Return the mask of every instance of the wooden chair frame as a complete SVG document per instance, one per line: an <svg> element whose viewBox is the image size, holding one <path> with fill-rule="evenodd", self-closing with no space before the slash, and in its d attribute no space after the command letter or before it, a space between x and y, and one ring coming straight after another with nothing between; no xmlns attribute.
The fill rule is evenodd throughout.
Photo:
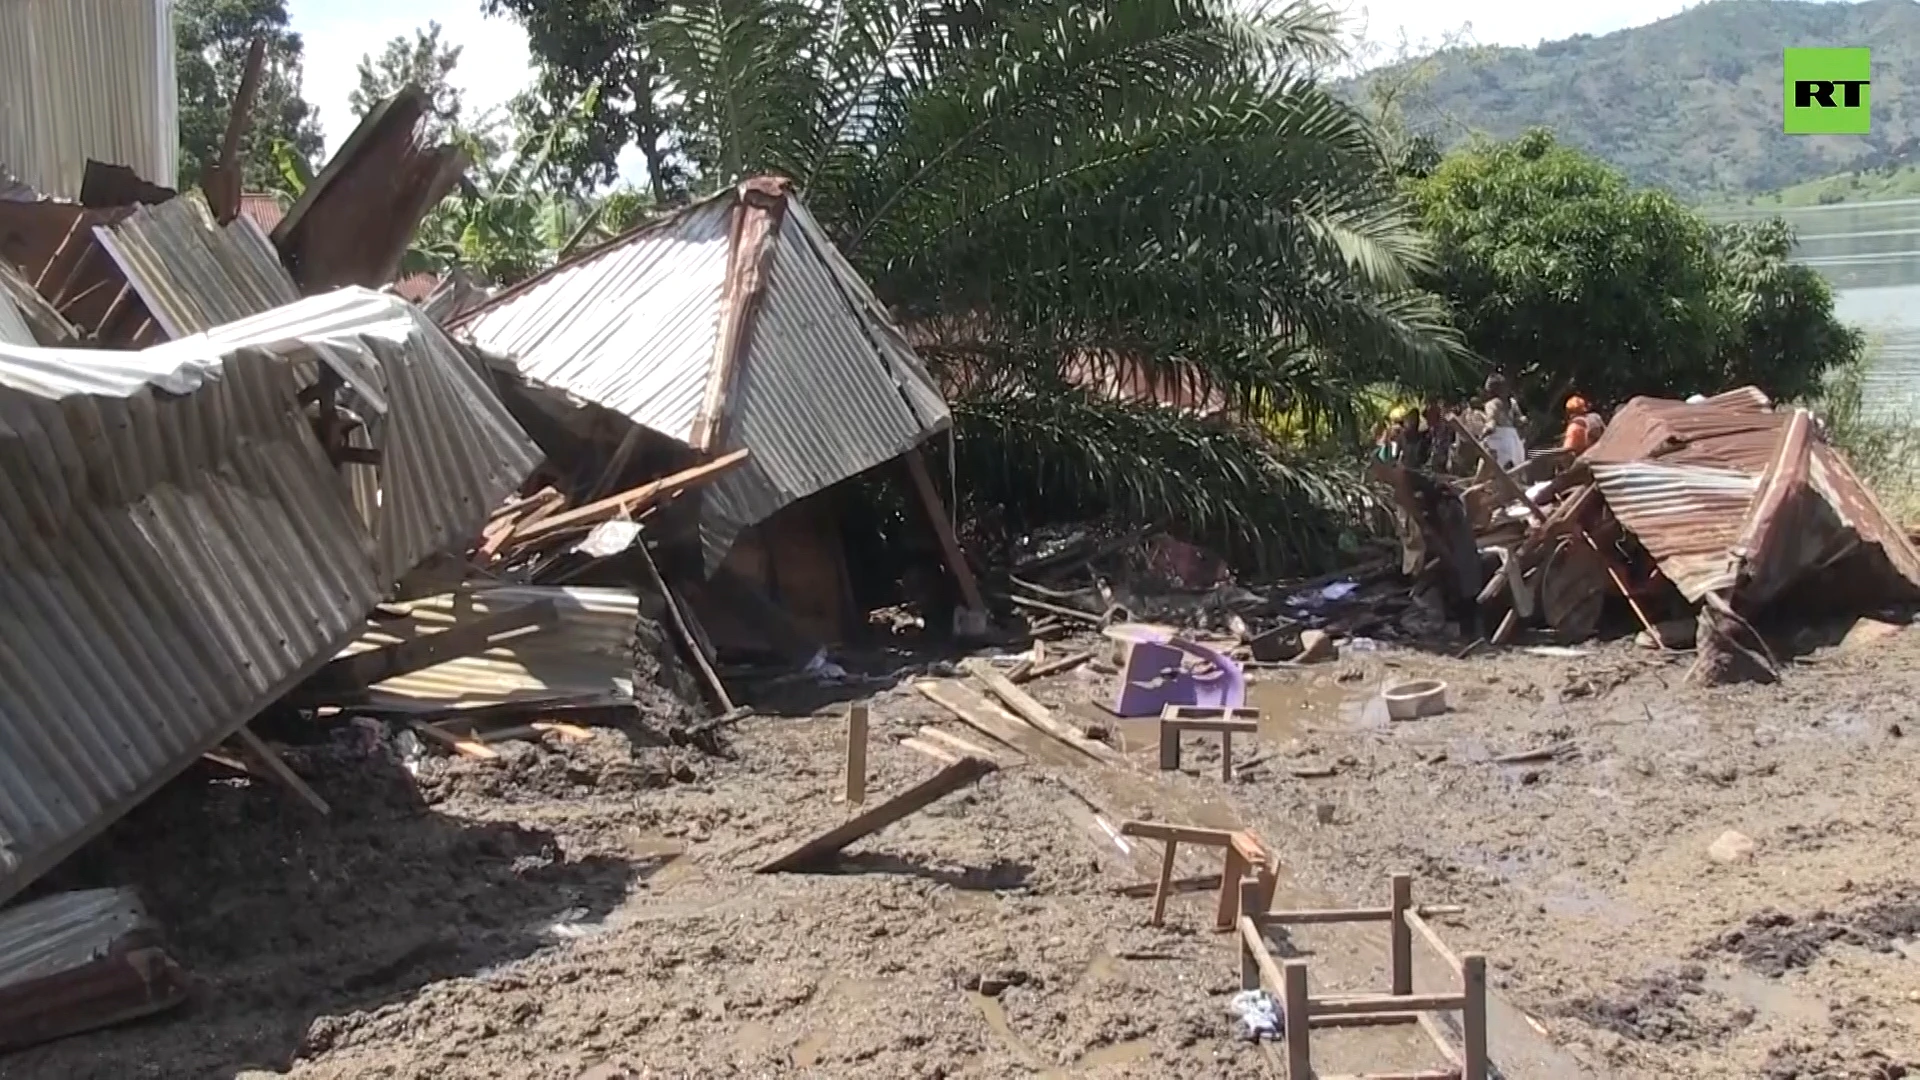
<svg viewBox="0 0 1920 1080"><path fill-rule="evenodd" d="M1449 1064L1448 1068L1415 1072L1375 1073L1318 1080L1488 1080L1490 1069L1487 1039L1486 963L1483 954L1454 955L1426 921L1426 916L1460 913L1458 906L1413 906L1411 874L1392 875L1390 905L1380 909L1266 911L1255 882L1241 882L1239 929L1242 989L1264 989L1281 997L1285 1021L1287 1080L1314 1080L1310 1046L1311 1028L1419 1024ZM1264 937L1266 926L1385 922L1390 929L1391 993L1313 997L1309 995L1307 963L1296 960L1276 964ZM1413 993L1412 937L1417 932L1456 974L1461 988L1455 993L1419 994ZM1458 1050L1431 1013L1460 1012L1461 1039Z"/></svg>

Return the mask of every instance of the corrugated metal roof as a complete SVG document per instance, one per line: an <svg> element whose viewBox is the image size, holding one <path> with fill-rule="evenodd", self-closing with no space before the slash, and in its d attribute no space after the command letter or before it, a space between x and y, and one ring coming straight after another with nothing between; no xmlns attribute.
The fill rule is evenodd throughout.
<svg viewBox="0 0 1920 1080"><path fill-rule="evenodd" d="M364 615L395 580L436 548L477 535L490 509L530 472L537 454L444 335L401 300L345 289L233 326L137 352L0 348L0 857L0 902L13 894L310 673L362 630ZM381 518L371 529L349 498L349 484L326 456L296 398L318 361L328 362L385 413L374 439L383 452Z"/></svg>
<svg viewBox="0 0 1920 1080"><path fill-rule="evenodd" d="M247 192L242 194L240 209L242 214L254 222L264 234L270 234L286 216L287 208L283 196L270 192Z"/></svg>
<svg viewBox="0 0 1920 1080"><path fill-rule="evenodd" d="M729 250L730 196L701 203L649 229L604 246L501 294L455 323L478 347L507 360L520 378L602 405L649 429L690 444L715 359Z"/></svg>
<svg viewBox="0 0 1920 1080"><path fill-rule="evenodd" d="M373 705L438 709L532 699L615 698L631 696L633 633L640 605L633 592L603 588L561 588L525 586L440 595L407 604L408 619L376 622L341 653L347 655L446 630L456 623L542 600L552 601L559 619L536 631L507 640L486 651L382 682L373 687Z"/></svg>
<svg viewBox="0 0 1920 1080"><path fill-rule="evenodd" d="M4 258L0 258L0 306L5 308L0 318L11 318L6 329L0 336L9 343L19 345L63 345L78 339L78 332L20 271Z"/></svg>
<svg viewBox="0 0 1920 1080"><path fill-rule="evenodd" d="M1759 475L1732 470L1655 462L1593 463L1592 471L1610 510L1659 563L1662 571L1690 602L1697 602L1708 592L1728 588L1735 582L1731 551L1759 485Z"/></svg>
<svg viewBox="0 0 1920 1080"><path fill-rule="evenodd" d="M174 183L179 141L172 0L8 0L0 5L0 131L0 157L18 179L50 197L78 199L88 158L131 167L142 179L163 184Z"/></svg>
<svg viewBox="0 0 1920 1080"><path fill-rule="evenodd" d="M702 493L701 534L709 571L719 565L739 532L792 502L894 458L951 423L947 404L898 328L802 203L779 180L755 180L631 233L501 295L455 322L475 343L528 382L601 405L692 447L718 452L746 447L753 458ZM738 342L722 341L735 298L758 296ZM765 256L733 247L777 222ZM764 289L756 294L742 282L764 275ZM723 395L724 425L709 415ZM720 445L707 447L709 426L719 431Z"/></svg>
<svg viewBox="0 0 1920 1080"><path fill-rule="evenodd" d="M1742 588L1742 596L1759 605L1786 590L1800 575L1852 550L1855 538L1880 550L1899 579L1888 586L1920 589L1920 556L1832 447L1811 430L1805 410L1773 410L1761 392L1745 387L1693 405L1664 399L1634 398L1611 419L1604 435L1583 455L1611 511L1659 563L1662 571L1690 601L1697 602L1708 592ZM1805 469L1790 469L1782 482L1793 486L1806 476L1807 490L1833 510L1825 516L1783 491L1786 507L1776 523L1759 523L1753 552L1738 551L1764 484L1771 486L1769 467L1796 429L1810 433ZM1744 573L1755 579L1744 584L1736 579Z"/></svg>
<svg viewBox="0 0 1920 1080"><path fill-rule="evenodd" d="M251 218L241 215L222 228L196 196L182 196L158 205L139 208L118 223L93 227L97 240L107 250L161 327L175 339L296 302L301 296L270 242Z"/></svg>

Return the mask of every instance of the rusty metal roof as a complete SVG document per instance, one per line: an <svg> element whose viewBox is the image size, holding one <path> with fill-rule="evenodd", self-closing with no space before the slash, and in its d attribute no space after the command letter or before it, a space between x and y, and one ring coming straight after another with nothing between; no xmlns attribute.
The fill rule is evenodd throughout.
<svg viewBox="0 0 1920 1080"><path fill-rule="evenodd" d="M651 430L710 453L747 447L753 458L702 493L701 534L709 570L719 565L741 529L765 519L781 507L900 455L952 422L945 401L887 312L783 180L756 179L628 234L495 297L453 323L476 344L527 382L606 407Z"/></svg>
<svg viewBox="0 0 1920 1080"><path fill-rule="evenodd" d="M138 0L104 3L94 0L8 0L0 5L0 122L0 158L18 179L51 198L78 199L88 159L127 166L145 180L171 184L175 176L179 138L171 0Z"/></svg>
<svg viewBox="0 0 1920 1080"><path fill-rule="evenodd" d="M1633 399L1609 420L1606 433L1583 455L1611 511L1659 563L1663 574L1693 603L1709 593L1735 590L1753 604L1765 604L1803 575L1867 546L1880 552L1897 580L1888 583L1889 591L1920 590L1920 556L1834 449L1819 436L1805 410L1773 410L1762 392L1745 387L1696 404L1642 397Z"/></svg>
<svg viewBox="0 0 1920 1080"><path fill-rule="evenodd" d="M0 347L0 611L0 829L0 902L16 892L300 681L362 631L364 615L403 574L441 548L465 543L534 466L538 454L454 346L409 304L359 289L318 296L240 323L136 352ZM329 462L296 398L322 362L341 372L381 451L379 511L371 522L356 508L340 469Z"/></svg>
<svg viewBox="0 0 1920 1080"><path fill-rule="evenodd" d="M271 192L244 192L241 198L240 210L242 215L253 221L263 233L270 235L286 215L287 209L283 195Z"/></svg>

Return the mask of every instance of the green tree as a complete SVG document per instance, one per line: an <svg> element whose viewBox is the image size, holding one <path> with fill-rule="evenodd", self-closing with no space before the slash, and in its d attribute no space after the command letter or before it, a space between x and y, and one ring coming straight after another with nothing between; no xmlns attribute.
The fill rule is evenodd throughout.
<svg viewBox="0 0 1920 1080"><path fill-rule="evenodd" d="M1859 337L1834 319L1831 292L1815 272L1789 263L1793 232L1780 220L1715 227L1664 192L1633 189L1621 173L1536 129L1506 143L1478 143L1445 158L1429 176L1410 183L1441 254L1435 285L1452 301L1470 345L1515 382L1535 418L1557 417L1560 400L1574 391L1601 405L1617 405L1638 394L1684 397L1752 383L1780 399L1804 396L1818 387L1823 372L1858 355Z"/></svg>
<svg viewBox="0 0 1920 1080"><path fill-rule="evenodd" d="M280 174L273 147L282 142L310 160L320 155L324 145L315 109L301 97L303 43L290 29L285 0L179 0L174 9L181 146L179 183L183 187L197 185L208 166L216 163L252 40L263 36L268 43L259 90L240 148L243 188L256 191L277 184Z"/></svg>
<svg viewBox="0 0 1920 1080"><path fill-rule="evenodd" d="M1465 355L1438 299L1411 286L1427 256L1368 123L1314 76L1338 58L1333 18L1311 5L1264 8L1207 0L689 0L650 14L632 42L677 114L667 162L698 192L766 171L792 177L810 206L948 386L956 409L959 492L976 519L999 507L1012 527L1090 517L1158 524L1237 553L1301 554L1319 547L1348 508L1341 469L1265 439L1248 424L1090 393L1088 383L1122 373L1220 403L1229 417L1264 409L1296 416L1350 417L1361 386L1381 379L1424 386L1457 380ZM641 72L548 49L536 31L533 48L548 70L640 81ZM511 0L551 22L575 0Z"/></svg>
<svg viewBox="0 0 1920 1080"><path fill-rule="evenodd" d="M1616 404L1635 394L1685 394L1709 388L1717 349L1707 224L1665 192L1632 190L1620 173L1536 130L1505 143L1478 143L1446 157L1427 178L1410 183L1441 254L1434 283L1452 302L1471 348L1516 383L1532 417L1556 417L1558 401L1574 390L1599 403Z"/></svg>
<svg viewBox="0 0 1920 1080"><path fill-rule="evenodd" d="M1721 321L1717 360L1723 387L1754 382L1779 400L1798 399L1817 394L1829 372L1856 367L1864 351L1863 336L1834 317L1832 290L1815 270L1789 261L1795 238L1792 228L1779 218L1719 225L1713 229L1709 252L1715 276L1713 299Z"/></svg>
<svg viewBox="0 0 1920 1080"><path fill-rule="evenodd" d="M363 118L378 104L411 84L425 92L431 105L432 119L428 125L429 136L437 140L460 122L463 93L449 82L463 48L441 43L442 26L431 21L425 30L416 30L411 40L401 35L390 40L378 58L371 53L363 55L358 66L358 86L350 93L349 104L356 118Z"/></svg>

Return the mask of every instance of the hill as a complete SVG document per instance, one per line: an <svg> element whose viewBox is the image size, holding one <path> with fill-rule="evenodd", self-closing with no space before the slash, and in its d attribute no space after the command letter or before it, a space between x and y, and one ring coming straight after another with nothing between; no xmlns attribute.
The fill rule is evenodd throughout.
<svg viewBox="0 0 1920 1080"><path fill-rule="evenodd" d="M1851 170L1875 170L1917 159L1920 148L1920 1L1874 0L1857 4L1762 0L1716 0L1652 24L1597 37L1582 35L1530 49L1482 48L1450 50L1366 77L1408 82L1402 108L1409 126L1450 146L1476 131L1504 139L1536 124L1552 127L1563 141L1604 157L1641 183L1664 186L1686 197L1714 201L1772 191ZM1786 47L1872 47L1874 53L1873 131L1867 136L1788 136L1782 132L1782 53Z"/></svg>
<svg viewBox="0 0 1920 1080"><path fill-rule="evenodd" d="M1853 171L1796 184L1776 191L1746 196L1733 195L1723 201L1725 206L1786 209L1847 204L1862 204L1920 197L1920 166L1908 164L1887 166L1863 171Z"/></svg>

